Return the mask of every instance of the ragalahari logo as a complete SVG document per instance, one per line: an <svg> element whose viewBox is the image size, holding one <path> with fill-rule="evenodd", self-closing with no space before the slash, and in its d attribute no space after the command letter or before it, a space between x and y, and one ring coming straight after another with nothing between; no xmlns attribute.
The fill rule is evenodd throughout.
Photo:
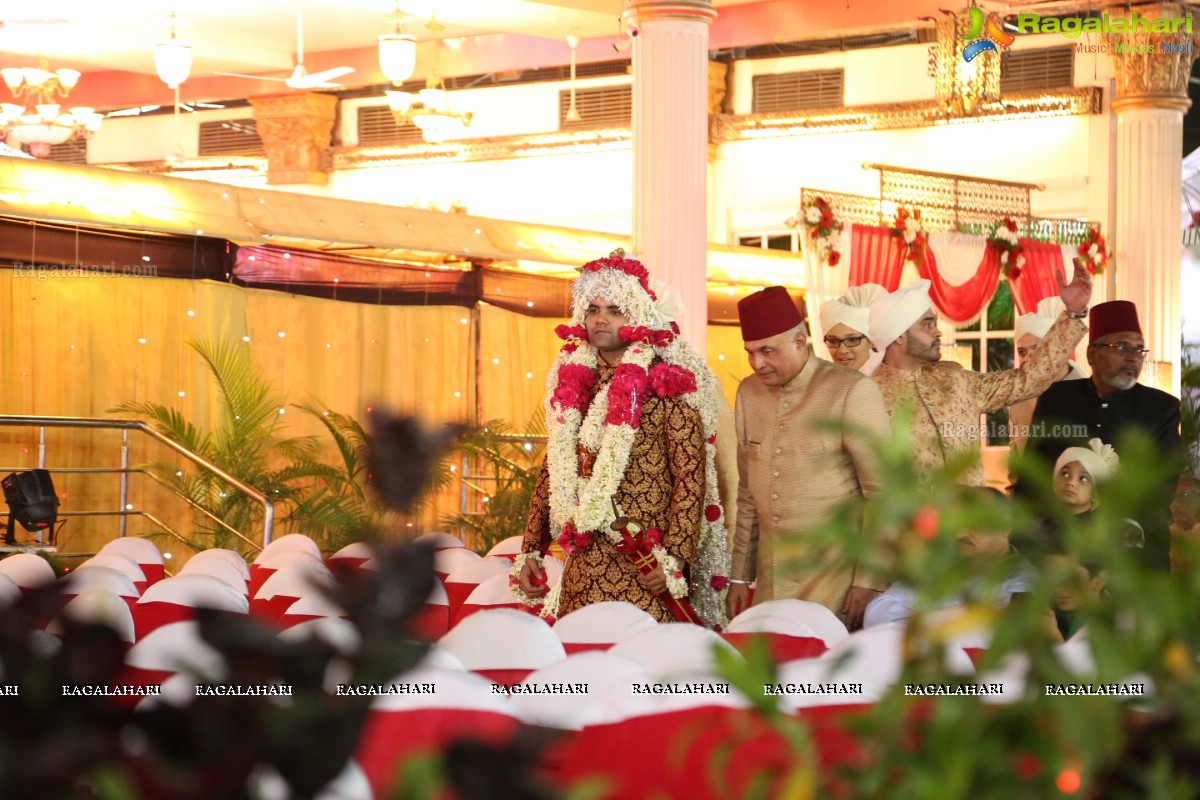
<svg viewBox="0 0 1200 800"><path fill-rule="evenodd" d="M968 31L960 39L969 40L962 50L963 60L968 63L984 52L1000 52L1000 48L1006 49L1015 42L1015 35L1006 30L995 12L985 15L981 8L972 6L968 10Z"/></svg>

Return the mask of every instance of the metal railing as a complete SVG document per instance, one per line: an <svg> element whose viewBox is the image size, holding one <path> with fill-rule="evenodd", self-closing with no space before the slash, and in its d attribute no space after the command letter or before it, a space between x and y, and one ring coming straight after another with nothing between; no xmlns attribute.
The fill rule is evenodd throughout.
<svg viewBox="0 0 1200 800"><path fill-rule="evenodd" d="M119 536L126 537L128 516L142 516L182 542L187 540L151 513L128 508L129 474L139 473L147 476L177 496L251 547L261 550L271 542L274 519L274 505L266 495L243 482L217 465L150 427L147 423L136 420L120 420L77 417L53 417L0 415L0 426L38 428L38 444L37 467L53 473L119 474L120 478L120 509L113 511L81 511L59 512L59 517L117 516L119 520ZM255 542L195 502L176 487L147 469L129 467L129 431L139 432L160 443L263 506L262 544ZM45 434L47 427L122 430L121 468L47 468ZM0 471L25 471L24 467L0 467Z"/></svg>

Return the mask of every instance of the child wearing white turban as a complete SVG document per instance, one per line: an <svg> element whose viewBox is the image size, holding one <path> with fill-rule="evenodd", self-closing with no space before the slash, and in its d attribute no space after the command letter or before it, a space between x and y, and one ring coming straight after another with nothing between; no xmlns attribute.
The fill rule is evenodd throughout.
<svg viewBox="0 0 1200 800"><path fill-rule="evenodd" d="M852 369L861 369L875 348L869 337L870 310L873 303L889 293L882 285L870 283L849 288L842 296L823 303L818 311L826 345L832 361Z"/></svg>

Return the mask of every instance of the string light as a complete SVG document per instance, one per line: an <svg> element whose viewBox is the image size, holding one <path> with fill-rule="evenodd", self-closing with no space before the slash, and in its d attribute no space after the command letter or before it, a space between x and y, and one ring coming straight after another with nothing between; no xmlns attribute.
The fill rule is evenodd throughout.
<svg viewBox="0 0 1200 800"><path fill-rule="evenodd" d="M185 397L186 395L185 391L182 391L182 390L177 393L180 398Z"/></svg>

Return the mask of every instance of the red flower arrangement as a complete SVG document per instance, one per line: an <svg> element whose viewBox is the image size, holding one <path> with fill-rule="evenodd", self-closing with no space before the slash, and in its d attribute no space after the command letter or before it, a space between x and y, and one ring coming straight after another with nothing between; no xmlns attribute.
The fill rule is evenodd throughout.
<svg viewBox="0 0 1200 800"><path fill-rule="evenodd" d="M596 380L596 373L585 365L566 363L560 366L558 373L558 380L552 396L552 403L559 405L561 409L573 408L585 414L592 400L592 393Z"/></svg>
<svg viewBox="0 0 1200 800"><path fill-rule="evenodd" d="M836 248L837 235L843 230L843 223L835 217L831 206L825 198L817 196L813 203L804 209L803 222L808 230L808 235L818 249L818 253L828 266L835 267L840 263L841 254ZM788 224L794 226L796 220L792 219Z"/></svg>
<svg viewBox="0 0 1200 800"><path fill-rule="evenodd" d="M619 328L618 335L622 340L631 343L637 342L658 347L664 347L669 346L676 336L674 332L666 330L657 330L642 326L636 327L627 325Z"/></svg>
<svg viewBox="0 0 1200 800"><path fill-rule="evenodd" d="M665 363L660 363L651 367L648 372L650 387L657 396L665 398L676 397L680 395L697 391L697 386L694 374L685 368Z"/></svg>
<svg viewBox="0 0 1200 800"><path fill-rule="evenodd" d="M921 219L921 213L919 209L907 209L903 207L898 207L891 231L892 236L903 239L905 250L905 259L916 263L923 259L928 240L928 236Z"/></svg>
<svg viewBox="0 0 1200 800"><path fill-rule="evenodd" d="M1107 267L1109 260L1109 252L1104 239L1095 228L1089 228L1087 237L1078 249L1078 255L1092 275L1099 274Z"/></svg>
<svg viewBox="0 0 1200 800"><path fill-rule="evenodd" d="M605 423L611 425L628 424L635 429L639 427L642 404L639 399L645 392L650 378L645 369L633 364L622 363L615 370L609 387L609 405Z"/></svg>
<svg viewBox="0 0 1200 800"><path fill-rule="evenodd" d="M711 579L710 584L715 591L722 591L729 585L729 580L727 576L714 575Z"/></svg>
<svg viewBox="0 0 1200 800"><path fill-rule="evenodd" d="M652 300L657 300L657 295L649 288L649 274L643 264L635 259L625 257L625 251L619 248L612 252L609 256L589 262L582 267L582 271L598 272L602 269L613 269L624 272L638 279L639 284Z"/></svg>
<svg viewBox="0 0 1200 800"><path fill-rule="evenodd" d="M1019 231L1017 222L1009 217L1003 217L993 228L988 240L998 254L1002 272L1011 280L1017 279L1021 273L1026 260L1023 254L1023 248L1019 242Z"/></svg>

